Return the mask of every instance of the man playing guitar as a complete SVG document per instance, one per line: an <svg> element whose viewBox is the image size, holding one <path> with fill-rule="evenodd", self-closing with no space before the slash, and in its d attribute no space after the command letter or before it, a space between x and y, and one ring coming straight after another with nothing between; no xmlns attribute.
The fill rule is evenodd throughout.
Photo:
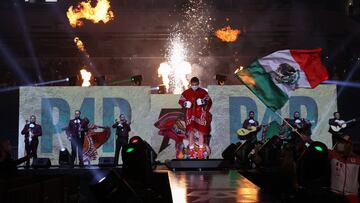
<svg viewBox="0 0 360 203"><path fill-rule="evenodd" d="M246 140L252 142L250 143L255 143L257 140L257 133L260 129L259 123L258 121L254 119L255 114L254 111L250 111L249 114L249 118L245 120L244 121L242 127L245 129L249 130L251 132L246 136Z"/></svg>
<svg viewBox="0 0 360 203"><path fill-rule="evenodd" d="M329 126L330 124L329 131L327 132L331 133L332 137L332 141L333 147L339 140L340 137L341 139L347 126L346 124L352 122L356 121L356 119L354 119L347 121L341 120L339 112L333 112L334 118L329 119Z"/></svg>

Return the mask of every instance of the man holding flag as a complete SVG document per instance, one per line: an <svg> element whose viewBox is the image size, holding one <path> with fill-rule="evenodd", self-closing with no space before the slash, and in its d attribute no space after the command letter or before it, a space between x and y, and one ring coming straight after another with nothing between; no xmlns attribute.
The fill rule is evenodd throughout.
<svg viewBox="0 0 360 203"><path fill-rule="evenodd" d="M321 60L321 49L313 49L311 50L280 50L255 61L245 68L241 67L235 71L235 74L239 80L243 82L264 104L268 108L281 117L276 111L284 106L289 99L292 92L299 88L315 88L323 81L328 80L328 74ZM290 127L294 133L296 133L305 141L311 141L308 137L304 136L285 119L283 119L284 123Z"/></svg>

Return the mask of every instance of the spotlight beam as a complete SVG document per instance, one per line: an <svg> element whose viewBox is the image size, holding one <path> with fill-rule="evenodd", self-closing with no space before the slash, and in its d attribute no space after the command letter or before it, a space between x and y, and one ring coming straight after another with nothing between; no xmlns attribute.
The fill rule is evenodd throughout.
<svg viewBox="0 0 360 203"><path fill-rule="evenodd" d="M349 87L360 88L360 83L345 81L344 81L329 80L322 82L325 84L333 84L344 87Z"/></svg>
<svg viewBox="0 0 360 203"><path fill-rule="evenodd" d="M1 39L0 40L0 54L3 55L3 60L4 58L6 62L11 68L18 76L21 80L27 84L29 84L31 83L29 77L28 79L27 75L22 68L17 62L16 59L8 49Z"/></svg>
<svg viewBox="0 0 360 203"><path fill-rule="evenodd" d="M39 83L29 84L24 86L43 86L51 84L61 83L64 82L69 81L69 78L65 78L65 79L56 80L43 82ZM0 89L0 93L11 91L19 89L20 86L13 86L15 87L11 87Z"/></svg>
<svg viewBox="0 0 360 203"><path fill-rule="evenodd" d="M22 10L21 11L21 7L16 3L15 5L15 9L18 16L18 18L20 22L20 27L22 28L22 32L24 39L26 45L28 50L31 57L30 56L33 65L40 81L41 82L43 82L42 74L41 73L39 63L33 47L33 44L31 40L29 35L28 28L26 25Z"/></svg>

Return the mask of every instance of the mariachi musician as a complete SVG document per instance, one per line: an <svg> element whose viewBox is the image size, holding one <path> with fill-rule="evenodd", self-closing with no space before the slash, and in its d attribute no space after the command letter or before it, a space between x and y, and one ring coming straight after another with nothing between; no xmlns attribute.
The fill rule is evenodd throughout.
<svg viewBox="0 0 360 203"><path fill-rule="evenodd" d="M290 134L291 138L293 139L300 136L301 139L306 142L311 142L311 125L310 121L300 117L300 114L297 110L293 115L293 119L289 119L288 121L292 128L292 132Z"/></svg>
<svg viewBox="0 0 360 203"><path fill-rule="evenodd" d="M22 135L25 135L25 140L24 138L26 155L29 156L36 158L37 158L37 149L39 141L37 137L42 136L42 129L41 125L37 124L36 121L36 117L33 115L31 115L30 118L30 124L27 119L26 122L26 123L22 131L21 132ZM27 158L26 167L29 167L30 165L30 160L28 159Z"/></svg>
<svg viewBox="0 0 360 203"><path fill-rule="evenodd" d="M257 140L257 133L260 129L259 123L255 118L254 119L255 115L254 111L250 111L249 114L249 118L245 120L244 121L242 127L250 131L248 135L246 136L246 140L249 141L254 144Z"/></svg>
<svg viewBox="0 0 360 203"><path fill-rule="evenodd" d="M119 119L118 121L116 118L114 125L113 123L112 128L116 128L116 133L117 137L116 142L115 156L114 163L115 167L118 163L119 159L119 155L121 148L125 147L128 143L129 133L131 131L130 124L132 123L128 123L126 119L124 114L120 114Z"/></svg>
<svg viewBox="0 0 360 203"><path fill-rule="evenodd" d="M329 131L327 132L331 133L332 137L332 142L333 146L343 137L345 129L346 129L348 123L355 122L356 120L357 119L353 119L346 121L342 120L339 112L334 112L333 114L334 118L329 119L329 126L330 124Z"/></svg>
<svg viewBox="0 0 360 203"><path fill-rule="evenodd" d="M67 128L70 135L71 147L71 158L72 166L74 163L76 158L77 152L78 154L79 162L79 166L82 167L84 166L83 159L83 149L82 151L84 140L85 134L88 130L88 123L83 119L80 118L81 114L80 110L76 110L75 113L75 118L69 121L68 128Z"/></svg>

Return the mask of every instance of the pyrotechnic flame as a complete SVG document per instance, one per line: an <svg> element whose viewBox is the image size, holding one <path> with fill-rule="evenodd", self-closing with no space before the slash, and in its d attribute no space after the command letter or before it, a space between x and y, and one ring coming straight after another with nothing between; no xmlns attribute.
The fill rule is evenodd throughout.
<svg viewBox="0 0 360 203"><path fill-rule="evenodd" d="M244 84L252 87L255 87L256 83L256 81L254 79L248 72L244 71L245 70L241 65L234 73Z"/></svg>
<svg viewBox="0 0 360 203"><path fill-rule="evenodd" d="M167 92L169 89L170 85L170 81L169 77L171 72L171 69L170 65L166 62L162 62L164 63L161 63L158 69L158 77L161 77L164 85L165 85Z"/></svg>
<svg viewBox="0 0 360 203"><path fill-rule="evenodd" d="M89 73L86 69L81 69L80 72L81 76L83 81L82 86L86 87L91 86L90 80L92 75L90 71Z"/></svg>
<svg viewBox="0 0 360 203"><path fill-rule="evenodd" d="M225 42L235 42L237 40L238 36L241 32L241 31L237 29L233 29L229 26L222 28L216 31L215 32L215 36L217 37L221 40Z"/></svg>
<svg viewBox="0 0 360 203"><path fill-rule="evenodd" d="M98 23L101 21L104 23L106 23L114 18L114 15L111 9L109 0L98 0L96 5L92 8L91 1L92 0L88 0L86 1L80 2L80 4L75 7L71 6L69 8L67 12L67 16L69 20L70 25L73 27L81 26L84 24L82 20L82 19L86 19L91 21L94 23Z"/></svg>
<svg viewBox="0 0 360 203"><path fill-rule="evenodd" d="M191 65L189 62L183 61L182 62L176 63L170 63L174 65L171 65L167 62L165 62L161 63L158 69L158 76L162 78L163 84L165 85L167 92L177 94L181 94L184 89L186 89L189 82L186 77L186 75L191 74L192 70Z"/></svg>
<svg viewBox="0 0 360 203"><path fill-rule="evenodd" d="M79 50L83 52L85 52L86 51L83 43L80 39L79 37L75 37L74 40L74 42Z"/></svg>
<svg viewBox="0 0 360 203"><path fill-rule="evenodd" d="M74 42L79 50L88 58L90 57L85 48L84 44L80 39L79 37L75 37L74 40Z"/></svg>
<svg viewBox="0 0 360 203"><path fill-rule="evenodd" d="M167 51L167 62L161 63L158 69L158 76L162 78L163 84L165 85L167 92L176 94L180 94L183 90L187 88L188 82L186 76L192 72L191 64L186 61L186 50L183 41L180 36L176 35L171 38L170 45Z"/></svg>

